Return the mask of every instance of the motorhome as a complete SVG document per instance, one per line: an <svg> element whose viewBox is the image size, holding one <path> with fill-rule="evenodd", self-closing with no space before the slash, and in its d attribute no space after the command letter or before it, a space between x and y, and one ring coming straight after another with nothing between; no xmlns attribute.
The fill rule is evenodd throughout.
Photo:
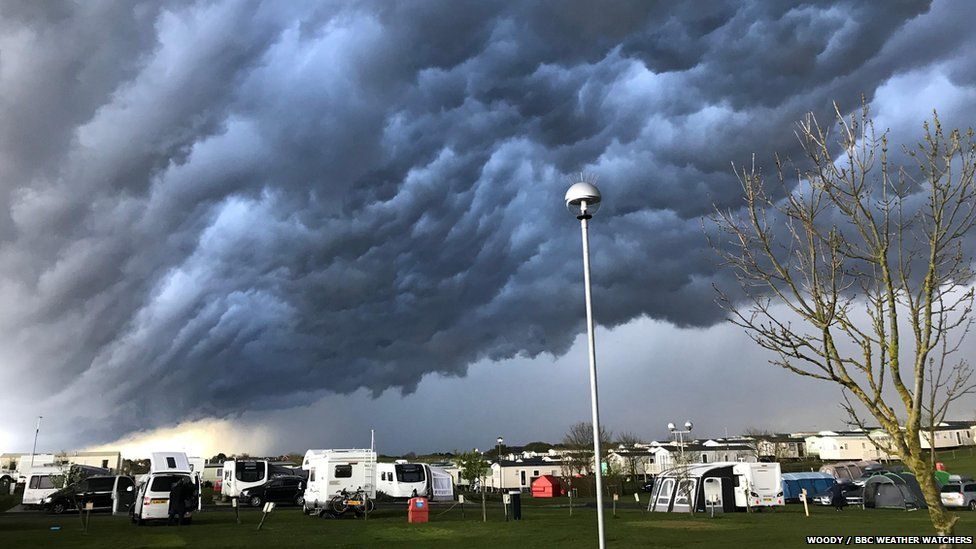
<svg viewBox="0 0 976 549"><path fill-rule="evenodd" d="M183 518L190 519L194 510L200 510L202 506L199 477L193 473L192 467L185 453L174 452L151 453L149 473L138 477L135 500L132 506L131 517L133 522L140 525L149 520L168 519L170 494L175 485L181 482L187 483L195 494L194 501Z"/></svg>
<svg viewBox="0 0 976 549"><path fill-rule="evenodd" d="M370 498L376 498L376 453L369 449L311 449L306 452L301 468L309 474L304 496L304 509L307 514L321 514L327 511L330 501L344 490L351 493L361 489Z"/></svg>
<svg viewBox="0 0 976 549"><path fill-rule="evenodd" d="M264 459L237 459L228 460L223 463L219 488L221 495L224 499L240 497L242 491L262 485L271 479L282 476L304 476L302 470L292 464L288 464L280 462L274 462ZM205 466L201 465L201 470Z"/></svg>
<svg viewBox="0 0 976 549"><path fill-rule="evenodd" d="M377 490L392 498L410 498L418 495L427 497L429 490L429 477L426 465L419 463L409 463L405 460L398 460L393 463L380 463L376 464L377 478L376 484Z"/></svg>

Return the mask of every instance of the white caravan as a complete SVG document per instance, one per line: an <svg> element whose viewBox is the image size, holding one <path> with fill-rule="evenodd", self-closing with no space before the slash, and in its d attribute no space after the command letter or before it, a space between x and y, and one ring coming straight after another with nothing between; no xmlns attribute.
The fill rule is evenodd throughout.
<svg viewBox="0 0 976 549"><path fill-rule="evenodd" d="M195 504L185 513L184 518L190 518L193 510L200 510L202 506L199 477L193 473L191 464L185 453L175 452L151 453L149 473L139 477L136 490L137 494L131 510L131 520L141 526L146 520L168 519L170 492L175 485L182 481L190 483L196 491Z"/></svg>
<svg viewBox="0 0 976 549"><path fill-rule="evenodd" d="M377 476L377 490L393 498L410 498L416 496L428 497L429 479L426 465L418 463L409 463L405 460L398 460L394 463L380 463L376 464Z"/></svg>
<svg viewBox="0 0 976 549"><path fill-rule="evenodd" d="M734 465L733 472L736 478L734 494L736 506L742 508L770 507L785 505L783 494L781 470L779 463L745 463L739 462Z"/></svg>
<svg viewBox="0 0 976 549"><path fill-rule="evenodd" d="M26 480L22 500L22 504L28 507L41 505L46 498L63 487L63 478L69 468L55 467L40 467L34 466L26 476Z"/></svg>
<svg viewBox="0 0 976 549"><path fill-rule="evenodd" d="M304 509L306 513L320 513L329 510L329 502L343 490L351 493L361 489L372 499L376 497L376 453L369 449L311 449L306 452L301 469L308 471L308 479L304 495L305 500Z"/></svg>
<svg viewBox="0 0 976 549"><path fill-rule="evenodd" d="M226 460L223 465L223 479L221 485L221 496L225 498L238 498L243 490L261 485L268 481L270 477L270 468L267 460L251 459Z"/></svg>

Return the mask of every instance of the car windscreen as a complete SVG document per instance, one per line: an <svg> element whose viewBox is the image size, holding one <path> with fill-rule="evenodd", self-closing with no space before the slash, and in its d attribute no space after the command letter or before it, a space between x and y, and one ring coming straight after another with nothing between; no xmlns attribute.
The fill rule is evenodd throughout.
<svg viewBox="0 0 976 549"><path fill-rule="evenodd" d="M407 483L424 482L424 471L422 465L414 464L397 464L395 467L397 481Z"/></svg>
<svg viewBox="0 0 976 549"><path fill-rule="evenodd" d="M163 475L154 477L150 486L150 491L155 492L170 492L177 482L183 479L188 479L189 477L181 475Z"/></svg>
<svg viewBox="0 0 976 549"><path fill-rule="evenodd" d="M956 484L949 484L942 487L941 492L944 493L957 493L961 491L960 485Z"/></svg>

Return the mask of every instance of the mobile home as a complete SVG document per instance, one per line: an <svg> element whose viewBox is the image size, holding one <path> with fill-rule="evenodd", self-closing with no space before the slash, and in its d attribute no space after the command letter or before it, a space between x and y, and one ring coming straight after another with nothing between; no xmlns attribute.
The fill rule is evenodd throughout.
<svg viewBox="0 0 976 549"><path fill-rule="evenodd" d="M326 511L331 500L343 490L354 492L361 489L371 498L376 498L376 453L369 449L311 449L306 452L301 468L309 474L304 496L305 500L304 509L306 513L321 514Z"/></svg>
<svg viewBox="0 0 976 549"><path fill-rule="evenodd" d="M62 479L67 472L68 468L50 466L46 467L39 467L35 466L27 473L22 500L23 505L29 507L41 505L45 498L56 492L63 487Z"/></svg>

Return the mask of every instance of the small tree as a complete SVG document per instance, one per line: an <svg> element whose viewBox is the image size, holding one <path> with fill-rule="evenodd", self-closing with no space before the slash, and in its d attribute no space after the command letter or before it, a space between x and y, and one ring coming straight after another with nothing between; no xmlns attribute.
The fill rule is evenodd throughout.
<svg viewBox="0 0 976 549"><path fill-rule="evenodd" d="M833 139L811 113L799 124L797 134L806 157L788 185L783 165L777 157L777 188L770 191L761 172L754 167L737 172L745 198L742 213L719 211L715 219L731 238L716 246L737 277L747 304L743 307L736 298L720 293L720 300L733 323L745 329L754 342L776 354L773 363L797 374L838 384L853 423L865 427L860 412L865 409L890 437L890 444L916 476L924 494L932 524L940 535L951 535L956 519L943 507L930 463L920 446L924 415L932 422L953 400L944 390L958 385L950 381L927 400L926 384L939 386L939 375L927 375L966 332L973 299L971 259L963 245L976 220L976 151L972 128L964 134L956 130L945 133L936 114L924 127L923 142L904 150L915 166L893 166L889 160L886 132L877 135L865 104L859 113L845 118L835 104L837 139ZM969 385L965 368L956 371L966 379L959 387Z"/></svg>
<svg viewBox="0 0 976 549"><path fill-rule="evenodd" d="M469 483L469 486L474 486L476 481L479 485L481 494L483 515L483 521L486 521L485 492L485 482L489 466L483 455L477 451L473 450L468 452L458 453L455 459L460 471L461 477Z"/></svg>
<svg viewBox="0 0 976 549"><path fill-rule="evenodd" d="M564 437L563 444L565 450L563 454L563 466L564 474L572 475L581 474L589 474L593 472L594 463L593 448L593 430L592 423L586 422L579 422L571 426ZM601 446L603 454L601 460L606 458L613 432L601 426L600 431Z"/></svg>

